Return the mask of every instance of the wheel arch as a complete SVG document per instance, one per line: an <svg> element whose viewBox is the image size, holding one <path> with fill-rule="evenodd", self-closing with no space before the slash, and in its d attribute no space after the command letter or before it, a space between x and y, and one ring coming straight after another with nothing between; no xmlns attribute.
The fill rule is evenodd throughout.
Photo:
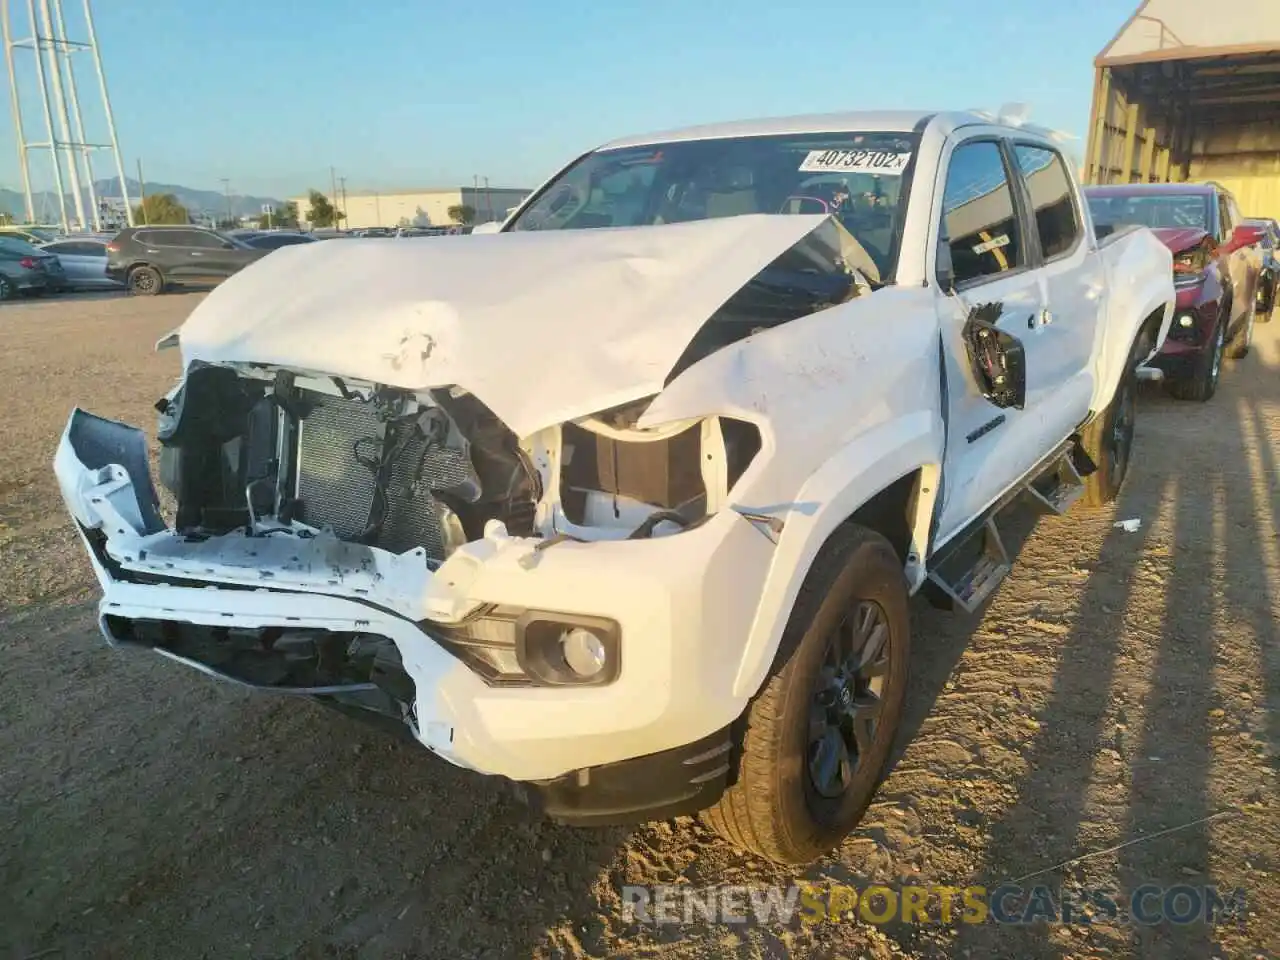
<svg viewBox="0 0 1280 960"><path fill-rule="evenodd" d="M754 697L767 678L795 600L818 555L832 535L844 525L857 524L877 531L888 539L902 561L909 589L913 591L924 581L924 562L939 484L944 440L940 417L933 411L922 410L882 424L851 442L826 462L803 487L778 539L776 550L741 658L733 690L736 697Z"/></svg>

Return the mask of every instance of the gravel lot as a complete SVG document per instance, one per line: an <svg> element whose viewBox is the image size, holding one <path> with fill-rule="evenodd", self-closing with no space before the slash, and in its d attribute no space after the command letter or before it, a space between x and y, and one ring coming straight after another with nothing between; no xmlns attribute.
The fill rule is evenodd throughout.
<svg viewBox="0 0 1280 960"><path fill-rule="evenodd" d="M915 674L901 758L862 826L837 853L798 879L852 883L990 884L1043 871L1033 882L1120 886L1214 883L1248 889L1248 926L1015 928L986 925L642 926L622 920L618 894L623 883L788 884L799 878L740 855L690 820L591 833L536 823L498 787L311 704L246 695L149 655L109 652L93 629L95 583L58 498L50 461L72 405L152 427L154 402L178 374L177 355L150 349L198 303L199 293L132 300L110 295L1 305L0 394L6 414L0 433L0 623L0 955L19 957L637 957L806 956L829 957L1280 957L1280 635L1280 480L1280 322L1260 328L1254 353L1226 369L1220 394L1206 406L1176 403L1149 389L1140 408L1135 468L1117 510L1044 519L1021 509L1004 530L1023 549L1014 572L981 617L948 616L915 603ZM1138 533L1113 528L1115 518L1142 518Z"/></svg>

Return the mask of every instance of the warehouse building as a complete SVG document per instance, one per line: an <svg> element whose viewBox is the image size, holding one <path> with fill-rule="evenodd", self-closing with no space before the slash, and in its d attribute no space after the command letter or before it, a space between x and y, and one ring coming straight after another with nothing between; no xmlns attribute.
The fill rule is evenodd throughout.
<svg viewBox="0 0 1280 960"><path fill-rule="evenodd" d="M344 229L362 229L372 227L422 226L445 226L453 222L448 213L450 207L461 205L470 206L475 212L474 224L504 219L507 211L524 200L531 190L482 186L393 191L347 191L345 197L340 194L334 204L347 215L341 225ZM306 195L293 198L301 218L305 221L310 206Z"/></svg>

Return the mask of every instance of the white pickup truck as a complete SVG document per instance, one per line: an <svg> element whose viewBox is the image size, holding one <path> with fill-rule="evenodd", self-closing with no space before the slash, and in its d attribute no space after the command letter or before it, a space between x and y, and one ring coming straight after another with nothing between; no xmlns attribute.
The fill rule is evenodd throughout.
<svg viewBox="0 0 1280 960"><path fill-rule="evenodd" d="M839 843L858 821L883 775L903 706L909 658L909 595L923 589L935 600L972 612L1010 569L994 518L1021 491L1053 510L1113 500L1130 466L1137 378L1166 335L1175 298L1170 251L1144 228L1097 240L1069 166L1049 132L977 114L855 113L727 124L616 141L574 160L531 196L496 233L402 245L362 240L281 248L212 291L177 333L185 372L159 407L160 479L177 508L161 511L141 430L74 410L56 456L57 479L103 589L99 625L109 644L144 648L233 683L315 699L392 724L450 763L511 780L551 818L588 826L702 812L729 839L776 862L808 862Z"/></svg>

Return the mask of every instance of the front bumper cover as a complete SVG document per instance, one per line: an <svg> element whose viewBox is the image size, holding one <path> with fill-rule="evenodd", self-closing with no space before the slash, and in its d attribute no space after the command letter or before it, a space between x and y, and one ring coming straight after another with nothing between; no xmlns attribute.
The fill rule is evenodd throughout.
<svg viewBox="0 0 1280 960"><path fill-rule="evenodd" d="M54 463L62 495L81 532L103 593L99 617L107 641L117 645L120 620L170 621L247 630L281 627L370 634L392 639L416 691L411 733L427 748L459 766L516 780L545 782L681 748L726 728L746 706L732 691L734 668L754 613L754 598L772 559L773 544L738 515L726 510L693 531L646 541L557 544L553 549L535 551L537 541L508 537L504 530L466 545L433 572L420 550L398 555L341 541L322 532L303 536L286 531L270 536L227 535L193 542L164 525L150 477L144 436L139 430L76 410L67 426ZM615 683L599 687L491 687L433 638L433 625L456 621L487 602L610 617L622 625L623 671ZM202 664L186 662L207 673L233 680Z"/></svg>

